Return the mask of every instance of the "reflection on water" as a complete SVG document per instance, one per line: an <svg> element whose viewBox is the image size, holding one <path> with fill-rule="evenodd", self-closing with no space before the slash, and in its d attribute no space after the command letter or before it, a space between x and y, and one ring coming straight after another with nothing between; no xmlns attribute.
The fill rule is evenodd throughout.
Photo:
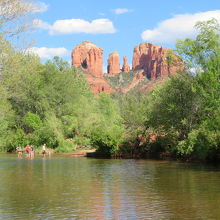
<svg viewBox="0 0 220 220"><path fill-rule="evenodd" d="M140 160L112 160L80 158L72 158L61 156L52 157L51 159L38 157L33 160L19 159L14 155L0 155L0 219L219 219L220 213L219 205L220 203L220 169L211 167L204 167L197 165L182 164L175 162Z"/></svg>

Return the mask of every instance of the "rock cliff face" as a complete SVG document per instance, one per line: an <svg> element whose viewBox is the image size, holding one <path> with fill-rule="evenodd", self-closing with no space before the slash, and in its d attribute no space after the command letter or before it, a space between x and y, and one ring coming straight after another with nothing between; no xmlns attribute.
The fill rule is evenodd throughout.
<svg viewBox="0 0 220 220"><path fill-rule="evenodd" d="M105 80L102 72L103 62L103 50L94 44L88 41L85 41L78 45L77 46L72 52L72 65L76 67L81 67L85 72L85 76L87 80L91 87L92 91L96 94L103 92L110 93L114 92L113 91L113 90Z"/></svg>
<svg viewBox="0 0 220 220"><path fill-rule="evenodd" d="M130 72L130 67L127 61L127 57L125 56L124 55L123 60L122 72Z"/></svg>
<svg viewBox="0 0 220 220"><path fill-rule="evenodd" d="M142 43L134 48L132 64L132 71L131 71L127 61L127 57L123 57L123 63L122 70L120 70L120 60L118 52L114 52L109 55L108 62L108 74L102 74L103 60L103 50L98 47L94 44L88 41L85 41L77 46L72 52L72 65L76 67L82 67L85 76L91 87L92 91L96 94L102 92L110 93L115 92L119 92L126 93L132 90L137 90L150 91L158 84L164 82L168 76L176 73L178 69L183 69L185 64L170 50L163 47L154 45L150 43Z"/></svg>
<svg viewBox="0 0 220 220"><path fill-rule="evenodd" d="M102 92L111 93L115 91L111 88L111 87L106 81L104 78L105 77L94 77L93 75L89 74L85 74L85 76L87 80L91 87L91 89L94 94L98 94Z"/></svg>
<svg viewBox="0 0 220 220"><path fill-rule="evenodd" d="M72 52L72 65L76 67L81 67L86 71L90 73L95 76L102 76L102 72L103 58L102 53L103 55L103 50L100 48L99 48L94 44L88 41L86 41L84 42L79 44Z"/></svg>
<svg viewBox="0 0 220 220"><path fill-rule="evenodd" d="M143 69L146 75L149 79L154 80L158 78L159 77L165 77L176 73L176 71L182 64L183 63L179 60L178 62L178 57L167 50L166 48L159 46L154 45L150 43L141 43L141 44L135 47L134 49L132 65L132 69L134 70L138 70ZM172 63L171 61L172 58Z"/></svg>
<svg viewBox="0 0 220 220"><path fill-rule="evenodd" d="M117 74L121 72L120 67L120 60L119 55L117 51L116 51L112 53L111 53L108 58L108 65L107 70L108 74L112 75Z"/></svg>

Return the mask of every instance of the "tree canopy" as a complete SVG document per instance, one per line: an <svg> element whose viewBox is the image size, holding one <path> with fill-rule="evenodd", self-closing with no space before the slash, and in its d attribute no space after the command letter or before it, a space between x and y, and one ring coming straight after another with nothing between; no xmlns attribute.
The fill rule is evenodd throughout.
<svg viewBox="0 0 220 220"><path fill-rule="evenodd" d="M142 156L152 153L167 153L176 157L203 159L219 159L220 150L220 29L216 19L197 23L195 27L198 33L195 39L187 39L177 42L176 50L185 64L185 69L170 77L150 93L139 92L135 91L126 95L118 95L112 96L103 92L97 96L92 93L89 85L80 69L72 67L60 58L56 57L42 65L39 57L19 51L7 40L7 34L16 34L24 28L23 23L11 32L9 26L27 15L33 10L32 5L26 6L24 1L9 0L0 2L1 13L0 18L0 137L0 151L14 151L18 145L32 144L39 146L45 143L56 151L71 151L75 145L92 146L108 155L113 155ZM169 66L172 61L171 51L167 58Z"/></svg>

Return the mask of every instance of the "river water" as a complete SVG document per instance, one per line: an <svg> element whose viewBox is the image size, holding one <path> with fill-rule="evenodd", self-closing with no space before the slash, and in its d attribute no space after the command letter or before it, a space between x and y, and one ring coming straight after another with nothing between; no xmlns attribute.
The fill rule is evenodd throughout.
<svg viewBox="0 0 220 220"><path fill-rule="evenodd" d="M33 160L22 159L18 159L15 154L0 154L0 219L20 219L24 220L35 219L132 219L172 219L176 220L181 219L205 220L214 219L220 219L220 167L203 166L198 164L186 164L177 162L146 160L118 160L83 158L72 158L68 156L53 156L50 158L44 158L38 157Z"/></svg>

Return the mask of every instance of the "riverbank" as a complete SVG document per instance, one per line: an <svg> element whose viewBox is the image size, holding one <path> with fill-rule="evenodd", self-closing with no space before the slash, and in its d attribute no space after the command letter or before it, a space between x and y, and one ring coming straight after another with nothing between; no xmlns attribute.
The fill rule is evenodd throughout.
<svg viewBox="0 0 220 220"><path fill-rule="evenodd" d="M88 150L79 150L72 152L66 154L70 155L72 157L85 157L89 155L87 154L92 154L96 152L96 149L92 149Z"/></svg>
<svg viewBox="0 0 220 220"><path fill-rule="evenodd" d="M185 157L172 154L168 152L153 152L155 153L149 152L129 152L125 153L123 152L112 154L108 154L101 152L94 148L82 147L80 147L76 149L72 149L71 151L64 152L60 152L50 148L47 149L47 152L45 156L59 155L63 155L69 157L84 157L100 159L126 159L124 160L133 159L153 160L174 161L179 161L187 163L193 162L198 163L196 162L207 164L220 164L220 155L216 156L215 160L203 160L196 158L192 156ZM41 155L41 148L36 148L35 151L35 155ZM22 154L27 156L26 153Z"/></svg>

